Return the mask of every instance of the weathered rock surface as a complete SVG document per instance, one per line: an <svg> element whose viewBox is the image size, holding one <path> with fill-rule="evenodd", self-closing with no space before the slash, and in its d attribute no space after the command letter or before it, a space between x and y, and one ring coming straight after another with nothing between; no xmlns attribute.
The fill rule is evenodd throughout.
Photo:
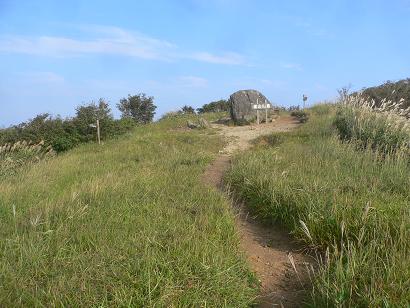
<svg viewBox="0 0 410 308"><path fill-rule="evenodd" d="M191 129L195 129L200 127L200 125L195 123L192 123L194 122L188 120L187 123L187 127Z"/></svg>
<svg viewBox="0 0 410 308"><path fill-rule="evenodd" d="M202 128L202 129L209 128L211 126L209 122L205 119L204 118L200 118L197 123L195 123L189 120L187 122L187 127L191 129L195 129Z"/></svg>
<svg viewBox="0 0 410 308"><path fill-rule="evenodd" d="M199 124L201 128L208 128L210 127L210 123L206 120L204 118L200 118L199 120Z"/></svg>
<svg viewBox="0 0 410 308"><path fill-rule="evenodd" d="M255 120L257 116L256 110L252 109L252 105L258 104L264 104L266 103L271 104L267 98L263 94L258 91L254 90L241 90L236 92L231 95L229 100L230 112L232 120L236 123L251 122ZM260 117L261 121L265 121L265 111L260 111ZM268 111L268 121L271 120L273 112L273 108Z"/></svg>

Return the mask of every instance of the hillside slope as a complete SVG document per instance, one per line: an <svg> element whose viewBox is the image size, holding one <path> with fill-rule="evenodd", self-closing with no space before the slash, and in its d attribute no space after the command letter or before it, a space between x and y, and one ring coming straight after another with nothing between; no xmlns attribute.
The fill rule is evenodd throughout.
<svg viewBox="0 0 410 308"><path fill-rule="evenodd" d="M202 185L199 179L205 167L222 146L222 139L208 130L187 130L176 127L187 120L182 118L176 121L172 119L143 127L120 139L110 141L101 146L88 144L50 160L41 162L23 171L18 175L0 180L0 306L61 306L153 306L226 306L237 307L248 306L256 295L252 277L240 252L230 206L220 193Z"/></svg>
<svg viewBox="0 0 410 308"><path fill-rule="evenodd" d="M311 116L308 122L294 131L287 133L278 133L262 138L256 147L233 158L231 171L225 177L233 192L247 203L253 214L275 225L283 224L307 247L319 252L319 268L314 271L311 307L409 307L410 299L410 207L410 167L407 149L398 149L384 152L382 147L364 148L358 140L342 142L334 124L335 118L345 116L341 111L342 106L318 105L309 110ZM373 127L362 125L368 137ZM377 132L384 132L379 125Z"/></svg>

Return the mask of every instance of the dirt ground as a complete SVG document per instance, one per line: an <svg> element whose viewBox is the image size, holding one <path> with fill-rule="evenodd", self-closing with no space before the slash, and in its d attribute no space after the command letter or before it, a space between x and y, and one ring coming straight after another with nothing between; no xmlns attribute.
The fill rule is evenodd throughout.
<svg viewBox="0 0 410 308"><path fill-rule="evenodd" d="M261 292L257 300L259 307L301 307L309 285L308 268L312 259L302 253L300 247L296 245L289 234L279 226L266 226L250 214L245 205L239 202L232 202L236 213L236 224L241 242L241 247L245 254L250 265L260 282ZM295 120L289 117L280 118L272 123L250 126L231 127L219 124L211 124L222 134L228 138L228 143L214 162L208 168L204 174L204 182L224 191L222 180L224 172L230 167L230 160L233 153L248 149L251 145L251 141L259 136L268 134L272 132L287 131L293 129L299 125Z"/></svg>

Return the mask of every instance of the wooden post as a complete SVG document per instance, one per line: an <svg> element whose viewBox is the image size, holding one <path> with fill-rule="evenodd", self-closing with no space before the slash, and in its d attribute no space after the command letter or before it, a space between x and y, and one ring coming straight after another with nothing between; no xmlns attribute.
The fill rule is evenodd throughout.
<svg viewBox="0 0 410 308"><path fill-rule="evenodd" d="M97 119L96 124L97 132L97 136L98 144L101 144L100 137L100 130L99 119Z"/></svg>
<svg viewBox="0 0 410 308"><path fill-rule="evenodd" d="M256 107L258 108L256 108L257 116L257 124L258 126L260 122L259 119L259 101L257 97Z"/></svg>
<svg viewBox="0 0 410 308"><path fill-rule="evenodd" d="M267 102L265 99L265 124L268 124L268 111L266 110L268 110L267 106Z"/></svg>
<svg viewBox="0 0 410 308"><path fill-rule="evenodd" d="M266 106L265 111L265 123L268 124L268 110L267 112L268 109L266 105L265 108Z"/></svg>
<svg viewBox="0 0 410 308"><path fill-rule="evenodd" d="M305 109L306 105L305 107L306 103L306 102L308 98L304 93L303 96L303 109Z"/></svg>

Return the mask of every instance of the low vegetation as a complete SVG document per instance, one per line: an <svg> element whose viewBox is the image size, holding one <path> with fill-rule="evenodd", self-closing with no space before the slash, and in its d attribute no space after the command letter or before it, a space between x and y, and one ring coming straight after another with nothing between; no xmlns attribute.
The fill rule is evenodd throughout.
<svg viewBox="0 0 410 308"><path fill-rule="evenodd" d="M403 126L386 126L384 122L372 123L380 117L361 107L344 104L339 106L319 105L310 109L311 119L296 131L288 133L280 133L269 136L251 151L238 155L233 162L233 167L226 178L233 191L248 204L259 217L269 222L281 223L289 228L296 238L319 253L320 263L314 277L310 305L317 307L329 306L346 307L408 307L410 303L410 227L410 167L408 154L403 146L399 145L391 152L394 142L400 143L405 140ZM382 138L376 132L380 127L387 136ZM353 133L344 135L345 129L350 129ZM376 145L363 148L363 144Z"/></svg>
<svg viewBox="0 0 410 308"><path fill-rule="evenodd" d="M137 125L150 123L153 119L156 107L153 102L153 98L142 93L137 95L131 96L120 100L118 107L122 114L121 119L114 119L110 108L108 104L105 100L101 99L96 103L78 106L74 117L64 119L58 116L54 117L47 113L41 114L30 120L5 129L0 129L0 145L7 143L15 143L24 141L30 143L35 143L44 142L46 146L51 146L55 152L63 152L73 148L80 144L96 140L96 121L99 120L101 136L102 140L106 140L115 136L121 135L129 131Z"/></svg>
<svg viewBox="0 0 410 308"><path fill-rule="evenodd" d="M298 109L290 112L290 115L298 119L300 123L304 123L308 121L309 117L309 113L305 110L302 110Z"/></svg>
<svg viewBox="0 0 410 308"><path fill-rule="evenodd" d="M335 125L341 138L344 140L353 141L362 148L369 147L380 152L387 153L399 151L407 152L410 155L408 151L410 144L410 121L407 119L410 118L410 107L404 109L403 100L397 103L384 100L382 105L377 107L374 102L369 102L362 96L351 95L346 97L342 100L335 119Z"/></svg>
<svg viewBox="0 0 410 308"><path fill-rule="evenodd" d="M255 295L254 281L239 250L230 205L221 194L203 185L200 179L202 173L221 147L223 140L209 130L177 130L179 126L185 125L189 117L182 117L139 127L117 140L108 140L103 146L93 143L80 146L51 160L44 160L4 179L0 177L0 306L8 307L23 306L122 306L145 307L159 306L178 307L186 306L233 307L245 307L251 304Z"/></svg>
<svg viewBox="0 0 410 308"><path fill-rule="evenodd" d="M31 144L24 141L22 142L17 142L13 144L6 144L0 147L0 177L4 177L12 175L17 173L21 167L28 165L34 162L37 162L43 159L55 156L55 152L53 150L50 146L46 147L44 145L44 141L37 144Z"/></svg>
<svg viewBox="0 0 410 308"><path fill-rule="evenodd" d="M166 114L156 123L151 123L155 110L152 97L141 94L122 99L118 105L123 119L115 120L107 103L103 100L76 108L76 117L67 120L42 114L25 123L0 131L0 201L0 306L210 306L245 307L254 304L257 284L240 251L230 204L222 195L200 183L203 171L222 147L223 141L212 129L188 130L186 124L217 120L225 115L229 104L223 100L204 105L196 114L192 106L185 106L179 111ZM345 95L338 105L321 104L304 111L295 106L286 111L305 124L293 132L272 134L256 140L254 148L235 157L225 180L236 195L246 201L255 214L267 222L284 224L309 250L316 252L319 264L313 271L310 305L314 307L406 307L410 305L410 190L410 110L403 101L369 101L367 96ZM95 140L95 128L89 126L96 118L100 121L104 146L86 142ZM55 157L56 152L63 152L72 149Z"/></svg>
<svg viewBox="0 0 410 308"><path fill-rule="evenodd" d="M205 104L201 107L197 109L197 112L201 114L202 113L210 113L217 112L215 113L223 112L227 112L229 109L229 102L226 100L222 99L220 100L211 102L207 104Z"/></svg>

